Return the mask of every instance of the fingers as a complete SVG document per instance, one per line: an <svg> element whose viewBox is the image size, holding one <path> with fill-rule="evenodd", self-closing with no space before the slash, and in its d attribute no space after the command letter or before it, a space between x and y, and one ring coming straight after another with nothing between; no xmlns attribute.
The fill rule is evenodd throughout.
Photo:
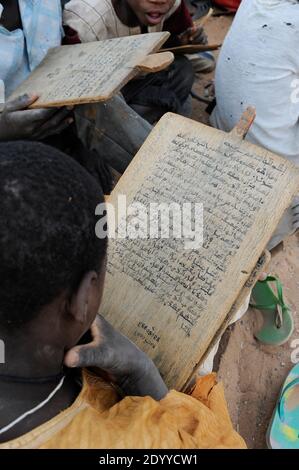
<svg viewBox="0 0 299 470"><path fill-rule="evenodd" d="M190 35L192 32L193 28L188 28L187 30L178 35L179 40L182 45L187 45L189 41Z"/></svg>
<svg viewBox="0 0 299 470"><path fill-rule="evenodd" d="M75 121L70 115L70 108L63 108L58 111L55 108L55 114L50 115L48 119L39 127L34 135L35 138L41 139L51 135L58 134L60 133L71 124ZM42 110L45 111L47 110Z"/></svg>
<svg viewBox="0 0 299 470"><path fill-rule="evenodd" d="M34 125L38 125L39 128L43 122L43 121L47 120L58 110L53 108L51 109L45 109L23 110L15 111L10 114L9 118L13 125L33 126L32 127L31 131L34 132Z"/></svg>
<svg viewBox="0 0 299 470"><path fill-rule="evenodd" d="M191 39L197 35L200 34L201 29L196 26L195 26L188 28L188 34L190 39Z"/></svg>
<svg viewBox="0 0 299 470"><path fill-rule="evenodd" d="M203 28L204 27L200 27L194 26L189 28L178 36L180 40L181 44L186 45L189 43L206 44L207 44L208 40L207 36Z"/></svg>
<svg viewBox="0 0 299 470"><path fill-rule="evenodd" d="M60 110L54 109L55 113L53 116L53 113L49 115L49 118L44 122L40 128L40 131L43 132L54 130L56 128L70 115L70 110L67 108L63 108ZM47 110L41 110L44 111L49 111ZM71 122L73 122L73 117L72 120Z"/></svg>
<svg viewBox="0 0 299 470"><path fill-rule="evenodd" d="M42 140L46 138L51 136L60 134L66 129L74 122L74 119L73 118L69 118L67 119L66 119L56 127L55 127L52 129L47 130L43 132L39 132L33 136L34 138L38 140Z"/></svg>
<svg viewBox="0 0 299 470"><path fill-rule="evenodd" d="M5 113L7 130L8 133L13 139L18 138L35 138L35 133L39 131L41 125L44 119L48 119L55 111L51 110L41 110L28 110L14 111L9 113Z"/></svg>
<svg viewBox="0 0 299 470"><path fill-rule="evenodd" d="M190 37L189 35L190 42L196 43L199 44L207 44L208 40L207 36L203 28L201 27L196 27L198 28L193 28L193 31L190 32Z"/></svg>
<svg viewBox="0 0 299 470"><path fill-rule="evenodd" d="M193 32L197 30L198 29L194 26L193 26L191 27L190 27L187 29L182 33L181 34L182 36L187 35L189 38L191 34L192 35Z"/></svg>
<svg viewBox="0 0 299 470"><path fill-rule="evenodd" d="M10 112L6 112L6 119L9 124L10 128L15 130L16 135L29 138L40 140L50 135L57 134L61 132L73 122L73 118L67 118L70 113L70 108L64 108L57 110L57 108L39 109L25 109L12 111L14 106L12 101L9 106ZM28 103L25 99L22 103ZM18 106L20 106L20 101L19 99Z"/></svg>
<svg viewBox="0 0 299 470"><path fill-rule="evenodd" d="M25 94L20 96L13 100L7 102L5 106L5 110L6 112L10 112L22 110L27 108L32 104L38 99L38 95L29 95Z"/></svg>

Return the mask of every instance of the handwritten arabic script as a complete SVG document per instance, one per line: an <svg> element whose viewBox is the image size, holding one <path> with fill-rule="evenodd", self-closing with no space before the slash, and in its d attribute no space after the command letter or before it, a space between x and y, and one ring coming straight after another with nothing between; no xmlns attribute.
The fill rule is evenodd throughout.
<svg viewBox="0 0 299 470"><path fill-rule="evenodd" d="M108 261L108 271L112 276L118 272L123 272L153 295L160 302L172 310L182 330L189 336L206 308L208 301L214 293L233 259L237 254L246 235L253 225L257 213L267 201L279 179L288 169L282 162L276 163L270 156L263 159L226 139L218 147L200 138L179 133L172 140L168 150L156 163L152 174L145 179L136 194L133 200L147 206L152 202L171 203L199 202L204 204L204 243L200 249L192 250L185 250L182 241L173 238L163 239L111 240Z"/></svg>
<svg viewBox="0 0 299 470"><path fill-rule="evenodd" d="M13 96L32 91L40 96L40 103L47 103L69 101L77 101L81 98L88 99L101 98L106 99L123 86L136 72L135 67L163 41L164 33L149 34L133 36L70 46L64 46L52 49L41 64L18 89Z"/></svg>

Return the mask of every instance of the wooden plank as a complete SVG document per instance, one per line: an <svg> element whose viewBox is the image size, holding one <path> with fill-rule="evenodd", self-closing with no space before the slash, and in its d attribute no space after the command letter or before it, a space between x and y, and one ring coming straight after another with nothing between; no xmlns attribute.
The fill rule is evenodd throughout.
<svg viewBox="0 0 299 470"><path fill-rule="evenodd" d="M138 68L139 64L143 64L148 55L159 50L170 34L167 32L139 35L89 43L58 47L50 50L43 61L28 78L13 94L10 99L26 93L31 94L36 94L40 97L30 108L40 108L55 107L105 101L109 99L123 87L128 81L136 76L139 72Z"/></svg>
<svg viewBox="0 0 299 470"><path fill-rule="evenodd" d="M107 275L101 311L113 325L130 338L154 360L169 387L183 389L198 366L241 292L284 212L299 189L299 170L290 162L250 143L242 140L254 117L254 110L249 109L231 135L176 115L166 114L154 129L117 185L108 201L115 210L117 232L109 242ZM203 244L189 244L185 232L185 239L171 238L149 238L147 222L134 203L142 204L153 227L152 203L177 204L181 210L183 203L203 204ZM200 236L200 213L193 211L189 218L192 227L197 227ZM127 216L122 219L120 206L126 196Z"/></svg>
<svg viewBox="0 0 299 470"><path fill-rule="evenodd" d="M190 44L186 45L168 48L163 48L158 52L165 52L167 51L172 52L175 54L189 54L208 51L218 50L221 46L221 44L208 44L204 45L198 44Z"/></svg>

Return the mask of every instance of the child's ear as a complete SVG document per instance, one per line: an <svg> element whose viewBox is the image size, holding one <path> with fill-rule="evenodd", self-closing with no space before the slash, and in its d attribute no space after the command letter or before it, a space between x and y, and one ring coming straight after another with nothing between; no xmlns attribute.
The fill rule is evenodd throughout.
<svg viewBox="0 0 299 470"><path fill-rule="evenodd" d="M99 275L94 271L90 271L84 275L76 292L72 296L70 300L69 309L68 314L72 316L75 321L84 325L94 320L90 319L91 313L92 308L94 304L94 295L96 287L99 281Z"/></svg>

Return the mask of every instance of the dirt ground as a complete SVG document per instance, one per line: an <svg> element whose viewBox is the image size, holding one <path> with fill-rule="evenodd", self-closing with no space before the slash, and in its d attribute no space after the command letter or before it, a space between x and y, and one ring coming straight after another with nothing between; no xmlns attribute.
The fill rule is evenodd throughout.
<svg viewBox="0 0 299 470"><path fill-rule="evenodd" d="M219 350L214 362L214 368L218 373L218 377L223 381L232 420L235 428L245 440L249 448L266 448L266 433L276 401L278 394L286 376L293 365L291 357L299 347L299 235L294 235L285 242L283 248L272 255L272 259L269 270L271 274L278 275L284 286L285 297L292 310L295 321L295 328L292 338L285 345L278 347L266 347L257 342L254 337L254 333L261 325L261 318L260 313L250 309L241 320L227 330L222 339ZM213 17L206 23L205 28L208 34L210 43L221 43L232 22L231 17ZM205 111L206 105L193 100L194 105L193 118L201 122L208 123L208 116ZM200 95L204 94L205 87L213 77L213 74L201 76L194 88Z"/></svg>

